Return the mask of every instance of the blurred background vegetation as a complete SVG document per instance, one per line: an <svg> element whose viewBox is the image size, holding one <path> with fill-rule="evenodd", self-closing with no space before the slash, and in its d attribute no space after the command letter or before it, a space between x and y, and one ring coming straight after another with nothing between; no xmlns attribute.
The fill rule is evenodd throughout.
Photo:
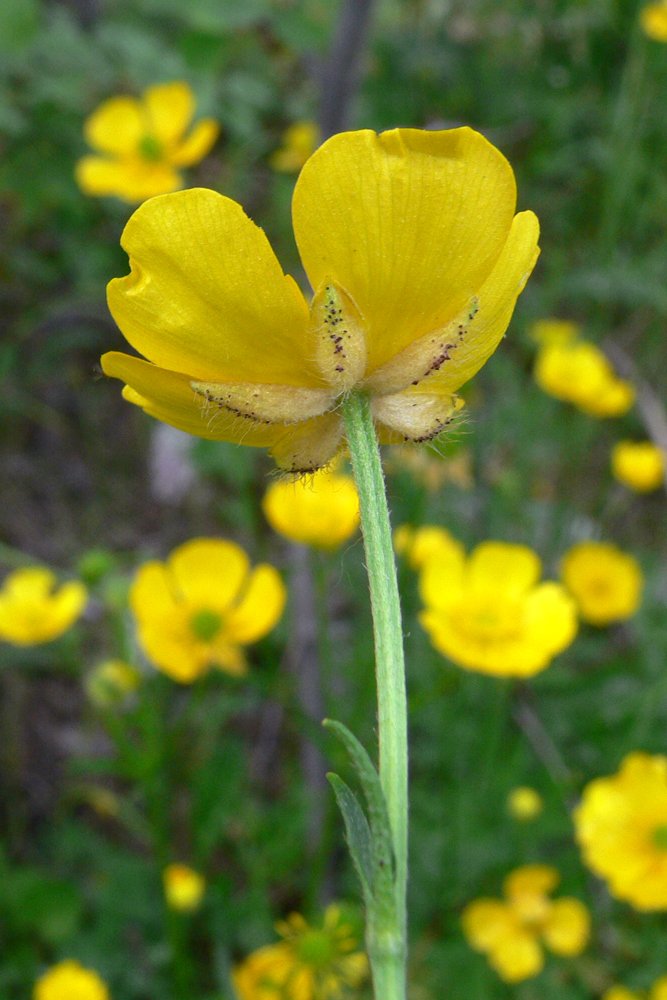
<svg viewBox="0 0 667 1000"><path fill-rule="evenodd" d="M220 121L221 139L188 180L234 197L267 233L285 269L303 282L288 214L295 175L274 171L270 161L289 124L308 119L339 127L477 127L506 154L517 174L520 204L540 217L542 255L499 351L463 393L469 415L452 438L425 452L386 452L393 524L440 524L471 547L486 537L531 545L553 578L565 549L584 536L611 539L638 556L647 578L643 607L631 622L602 630L583 625L574 645L528 685L465 673L432 650L416 619L419 604L414 573L401 563L411 716L411 997L577 999L598 996L617 978L642 989L667 970L667 922L614 901L583 867L573 842L570 810L585 780L613 770L628 750L664 751L667 744L667 585L664 492L635 496L611 478L608 453L617 439L659 434L667 377L664 337L667 251L667 47L641 35L635 0L378 0L368 7L354 70L348 73L344 3L321 0L3 0L0 10L0 563L8 570L35 560L86 580L93 595L82 621L58 642L26 649L0 645L1 738L0 871L0 999L20 1000L47 965L72 956L103 975L115 1000L231 1000L230 967L246 953L274 939L273 922L296 909L309 917L333 899L355 900L357 888L320 760L346 775L343 754L318 726L322 713L341 719L371 748L375 745L373 657L362 548L358 537L333 554L307 552L272 533L259 508L272 466L263 451L170 436L120 397L118 382L97 377L99 354L125 344L105 308L105 284L128 267L118 239L132 208L114 199L92 199L77 189L73 164L86 152L82 123L105 98L171 80L188 80L197 95L197 113ZM127 584L136 565L198 535L229 537L282 570L292 595L281 625L253 649L250 675L240 682L215 672L191 687L180 687L141 661L126 604ZM460 930L460 911L476 895L499 895L502 878L512 866L535 861L555 864L567 890L593 910L594 938L586 954L568 964L551 959L539 978L508 988L467 945ZM600 421L546 395L533 383L531 323L550 316L575 320L639 386L639 405L623 418ZM103 703L86 694L85 675L108 656L137 664L144 678L136 695ZM206 876L202 909L188 917L169 912L162 894L162 870L170 861L185 861ZM532 823L519 823L505 808L509 790L525 783L539 790L546 807ZM325 100L344 75L351 94L332 109ZM303 672L318 669L322 691L310 694Z"/></svg>

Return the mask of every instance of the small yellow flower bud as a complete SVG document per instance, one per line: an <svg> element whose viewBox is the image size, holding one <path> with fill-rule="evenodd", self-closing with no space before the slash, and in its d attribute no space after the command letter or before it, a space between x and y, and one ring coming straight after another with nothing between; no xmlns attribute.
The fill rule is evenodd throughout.
<svg viewBox="0 0 667 1000"><path fill-rule="evenodd" d="M612 472L615 478L630 488L638 492L649 492L656 489L664 482L665 470L665 455L663 451L650 441L635 442L628 440L617 442L612 451L611 458Z"/></svg>
<svg viewBox="0 0 667 1000"><path fill-rule="evenodd" d="M103 710L111 709L119 706L137 691L142 677L135 668L119 659L109 659L99 664L88 673L85 680L85 689L90 702L97 708Z"/></svg>
<svg viewBox="0 0 667 1000"><path fill-rule="evenodd" d="M507 800L507 808L510 814L516 819L522 821L530 821L536 818L543 810L543 800L536 790L527 786L520 786L513 789L509 794Z"/></svg>
<svg viewBox="0 0 667 1000"><path fill-rule="evenodd" d="M200 874L187 866L179 864L171 864L163 871L163 881L166 900L170 908L182 912L193 912L199 909L205 893L205 880Z"/></svg>
<svg viewBox="0 0 667 1000"><path fill-rule="evenodd" d="M94 971L83 968L77 961L67 960L57 964L49 969L36 983L33 994L33 1000L110 1000L109 992L105 983Z"/></svg>

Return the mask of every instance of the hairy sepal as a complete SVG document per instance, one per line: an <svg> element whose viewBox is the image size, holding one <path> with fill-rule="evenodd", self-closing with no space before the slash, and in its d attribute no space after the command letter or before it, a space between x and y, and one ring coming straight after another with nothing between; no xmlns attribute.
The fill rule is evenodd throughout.
<svg viewBox="0 0 667 1000"><path fill-rule="evenodd" d="M272 424L276 423L295 424L323 414L333 405L334 399L329 390L284 385L241 383L221 383L198 381L190 381L191 388L202 401L202 409L209 407L223 409L237 416L258 423Z"/></svg>
<svg viewBox="0 0 667 1000"><path fill-rule="evenodd" d="M366 345L363 322L358 310L348 295L331 281L326 281L318 290L312 301L310 330L314 340L316 362L321 374L338 394L350 391L363 377L366 365Z"/></svg>
<svg viewBox="0 0 667 1000"><path fill-rule="evenodd" d="M448 426L465 403L459 397L406 391L390 395L376 397L371 403L373 418L404 437L406 441L421 443L434 439Z"/></svg>

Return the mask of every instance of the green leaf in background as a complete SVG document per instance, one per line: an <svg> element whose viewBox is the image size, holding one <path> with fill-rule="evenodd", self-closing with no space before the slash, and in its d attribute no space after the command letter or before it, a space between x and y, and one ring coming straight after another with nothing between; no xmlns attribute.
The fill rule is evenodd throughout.
<svg viewBox="0 0 667 1000"><path fill-rule="evenodd" d="M0 4L0 52L8 54L15 54L24 50L31 42L35 36L40 25L41 13L41 6L39 0L3 0Z"/></svg>

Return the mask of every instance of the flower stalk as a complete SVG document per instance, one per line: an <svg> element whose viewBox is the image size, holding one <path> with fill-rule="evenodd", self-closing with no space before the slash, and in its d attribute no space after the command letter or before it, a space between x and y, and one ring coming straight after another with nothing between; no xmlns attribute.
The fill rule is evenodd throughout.
<svg viewBox="0 0 667 1000"><path fill-rule="evenodd" d="M373 617L378 700L379 778L386 802L395 856L395 906L390 927L386 918L380 928L370 919L369 956L373 972L375 994L378 1000L402 1000L405 996L405 967L407 948L407 917L406 913L408 826L408 780L407 705L401 612L389 514L379 448L368 396L352 392L343 403L342 413L358 494Z"/></svg>

